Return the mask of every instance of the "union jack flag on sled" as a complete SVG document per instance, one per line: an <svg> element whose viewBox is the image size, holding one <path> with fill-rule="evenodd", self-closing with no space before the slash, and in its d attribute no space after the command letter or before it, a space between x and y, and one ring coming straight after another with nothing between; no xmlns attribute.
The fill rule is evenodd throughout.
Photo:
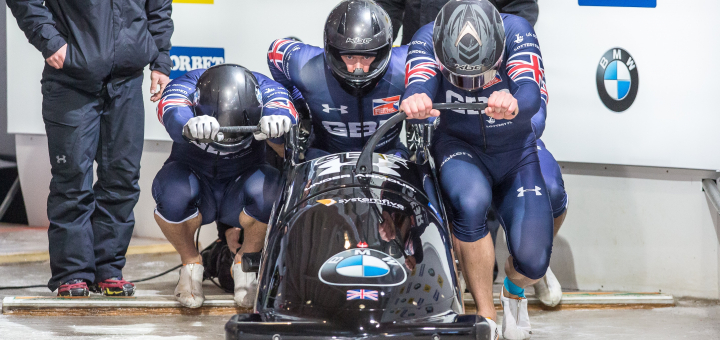
<svg viewBox="0 0 720 340"><path fill-rule="evenodd" d="M347 300L369 300L378 301L378 291L374 290L370 290L360 289L358 290L348 290L347 293Z"/></svg>

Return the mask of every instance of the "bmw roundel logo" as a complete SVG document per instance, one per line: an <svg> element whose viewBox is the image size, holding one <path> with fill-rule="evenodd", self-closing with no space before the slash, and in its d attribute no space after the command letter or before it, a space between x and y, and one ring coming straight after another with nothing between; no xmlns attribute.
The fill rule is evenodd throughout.
<svg viewBox="0 0 720 340"><path fill-rule="evenodd" d="M597 70L596 79L599 96L606 107L615 112L622 112L628 109L632 105L636 98L638 92L639 82L638 70L635 61L629 53L621 48L613 48L605 53L600 60Z"/></svg>
<svg viewBox="0 0 720 340"><path fill-rule="evenodd" d="M404 268L396 259L389 255L372 249L361 248L359 249L352 249L341 252L326 260L318 273L319 279L326 284L340 286L393 286L400 285L405 282L407 278L407 274Z"/></svg>

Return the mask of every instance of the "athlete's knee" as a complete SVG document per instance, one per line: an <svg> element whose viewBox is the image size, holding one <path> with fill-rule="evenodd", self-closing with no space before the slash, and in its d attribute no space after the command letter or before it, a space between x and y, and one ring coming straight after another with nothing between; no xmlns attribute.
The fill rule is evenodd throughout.
<svg viewBox="0 0 720 340"><path fill-rule="evenodd" d="M516 270L523 275L531 279L536 280L542 278L545 274L549 266L552 248L552 241L547 244L536 244L532 246L528 246L517 249L513 252L513 264Z"/></svg>
<svg viewBox="0 0 720 340"><path fill-rule="evenodd" d="M567 203L568 198L561 178L560 181L554 180L546 181L547 190L550 200L553 211L553 217L555 218L562 214L565 210Z"/></svg>
<svg viewBox="0 0 720 340"><path fill-rule="evenodd" d="M484 222L482 224L470 226L466 226L456 222L454 222L452 232L454 237L463 242L468 243L472 243L477 241L487 236L489 232L489 230Z"/></svg>
<svg viewBox="0 0 720 340"><path fill-rule="evenodd" d="M156 176L153 182L152 189L152 194L156 204L156 213L167 222L174 223L180 223L196 215L198 211L199 195L199 189L200 183L192 172L180 163L172 162L165 165Z"/></svg>

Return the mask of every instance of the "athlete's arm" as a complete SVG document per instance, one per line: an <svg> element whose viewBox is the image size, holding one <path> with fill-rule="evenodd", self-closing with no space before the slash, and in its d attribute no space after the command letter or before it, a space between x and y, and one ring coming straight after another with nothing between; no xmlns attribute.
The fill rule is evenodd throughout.
<svg viewBox="0 0 720 340"><path fill-rule="evenodd" d="M432 109L432 100L435 96L440 83L440 76L439 69L435 61L432 40L433 23L429 23L418 30L409 44L408 52L406 60L406 71L405 80L406 88L401 105L401 109L407 114L409 119L423 119L433 116L439 116L440 112Z"/></svg>
<svg viewBox="0 0 720 340"><path fill-rule="evenodd" d="M510 86L510 92L517 101L517 115L513 118L520 121L530 121L535 114L541 109L541 86L544 75L544 68L537 36L529 23L523 18L512 15L503 15L506 32L506 48L505 53L508 57L506 64L507 75L511 79Z"/></svg>
<svg viewBox="0 0 720 340"><path fill-rule="evenodd" d="M535 114L531 120L536 139L540 139L543 133L545 128L545 124L547 116L547 110L548 94L544 76L543 78L541 89L541 97L542 101L540 110Z"/></svg>
<svg viewBox="0 0 720 340"><path fill-rule="evenodd" d="M194 95L197 82L204 69L200 69L191 71L169 83L163 92L162 97L157 106L157 115L159 120L165 127L173 141L180 143L188 143L183 137L183 129L189 120L194 117L193 104L192 96Z"/></svg>
<svg viewBox="0 0 720 340"><path fill-rule="evenodd" d="M257 72L253 72L259 83L262 96L263 108L263 117L277 116L284 117L293 125L298 122L298 113L288 92L281 84ZM283 137L273 138L267 140L269 145L277 152L282 155L275 146L280 146L281 150L284 143Z"/></svg>

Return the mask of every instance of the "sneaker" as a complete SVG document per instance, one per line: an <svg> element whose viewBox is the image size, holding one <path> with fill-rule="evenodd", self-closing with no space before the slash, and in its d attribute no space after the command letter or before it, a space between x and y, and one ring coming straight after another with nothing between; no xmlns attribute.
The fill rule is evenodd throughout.
<svg viewBox="0 0 720 340"><path fill-rule="evenodd" d="M198 308L202 306L205 299L202 286L204 269L203 265L195 263L183 265L180 271L180 276L175 291L175 296L177 300L182 306L190 308Z"/></svg>
<svg viewBox="0 0 720 340"><path fill-rule="evenodd" d="M57 296L70 296L72 297L89 296L89 289L86 282L81 279L72 279L63 283L58 289Z"/></svg>
<svg viewBox="0 0 720 340"><path fill-rule="evenodd" d="M126 281L120 277L111 277L100 282L92 286L92 291L96 293L101 293L105 296L133 296L135 291L135 286L133 283Z"/></svg>
<svg viewBox="0 0 720 340"><path fill-rule="evenodd" d="M242 270L242 263L235 263L232 267L232 271L231 271L234 281L234 297L235 303L239 306L248 308L254 306L257 290L258 282L256 273L247 273Z"/></svg>
<svg viewBox="0 0 720 340"><path fill-rule="evenodd" d="M487 318L486 319L490 327L490 340L499 340L499 333L498 329L497 324L494 320Z"/></svg>
<svg viewBox="0 0 720 340"><path fill-rule="evenodd" d="M562 290L560 284L554 274L548 266L548 269L545 276L542 278L535 284L533 286L535 290L535 296L540 300L542 304L549 307L553 307L557 306L560 302L562 298Z"/></svg>
<svg viewBox="0 0 720 340"><path fill-rule="evenodd" d="M529 339L531 334L531 330L528 313L528 306L526 298L510 298L505 296L505 290L503 286L503 291L500 295L500 298L503 309L502 333L504 338L507 339L518 340Z"/></svg>

